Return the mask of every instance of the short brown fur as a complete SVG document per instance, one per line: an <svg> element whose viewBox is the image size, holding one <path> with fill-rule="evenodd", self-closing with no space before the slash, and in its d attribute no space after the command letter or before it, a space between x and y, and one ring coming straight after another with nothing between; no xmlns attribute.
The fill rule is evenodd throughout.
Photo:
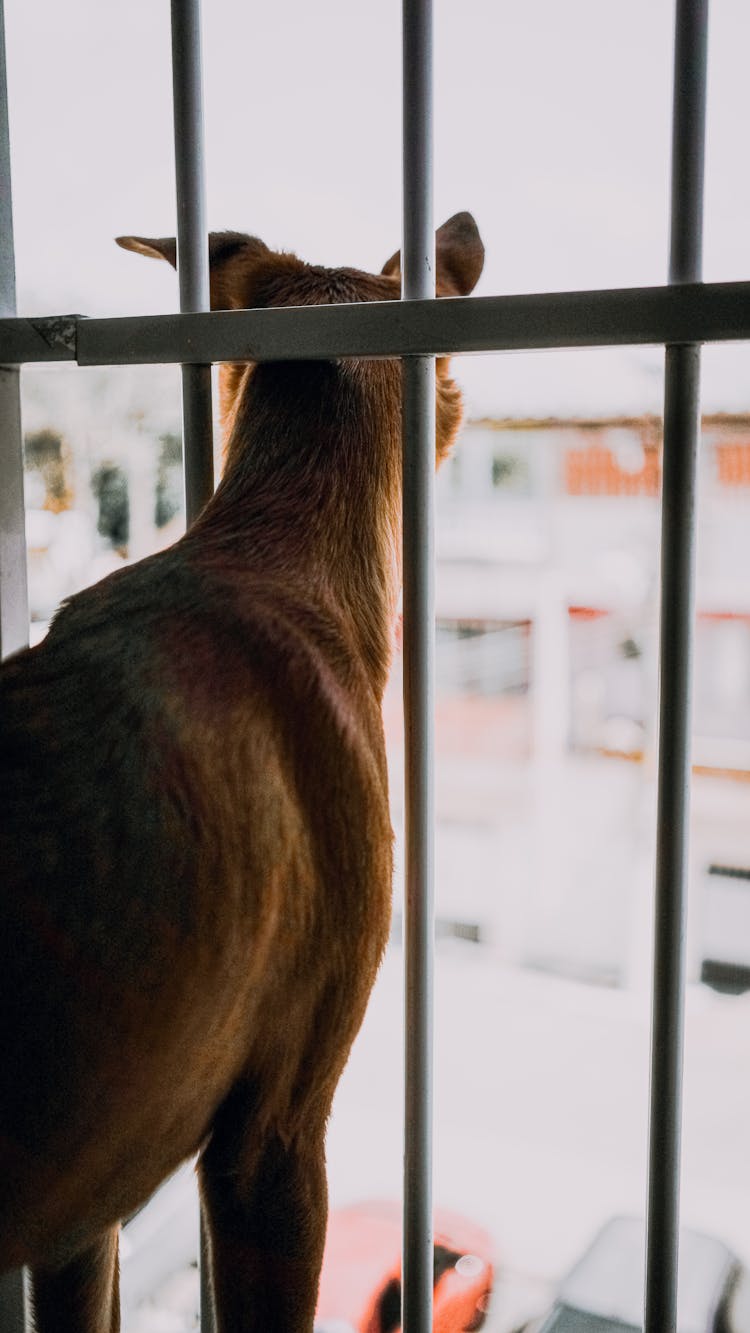
<svg viewBox="0 0 750 1333"><path fill-rule="evenodd" d="M397 361L223 367L222 406L227 435L226 466L216 494L181 542L73 597L57 616L44 643L9 660L0 673L2 915L0 919L0 1270L30 1264L39 1333L111 1333L119 1327L117 1228L188 1155L198 1152L219 1333L308 1333L312 1326L326 1221L324 1135L335 1088L362 1019L389 930L392 844L380 704L389 666L400 577L400 373ZM212 304L217 308L398 298L398 256L378 276L312 267L234 232L212 237ZM438 232L438 280L443 295L470 291L481 271L483 251L472 218L461 213ZM441 361L438 379L438 460L449 450L460 422L460 397ZM125 247L174 261L174 241L122 238Z"/></svg>

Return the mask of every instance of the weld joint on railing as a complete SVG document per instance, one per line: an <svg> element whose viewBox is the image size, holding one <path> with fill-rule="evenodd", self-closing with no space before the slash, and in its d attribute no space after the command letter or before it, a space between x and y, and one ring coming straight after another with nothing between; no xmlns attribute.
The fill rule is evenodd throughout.
<svg viewBox="0 0 750 1333"><path fill-rule="evenodd" d="M69 352L74 359L77 355L78 323L82 316L78 315L67 315L36 318L28 321L29 325L51 349L62 349Z"/></svg>

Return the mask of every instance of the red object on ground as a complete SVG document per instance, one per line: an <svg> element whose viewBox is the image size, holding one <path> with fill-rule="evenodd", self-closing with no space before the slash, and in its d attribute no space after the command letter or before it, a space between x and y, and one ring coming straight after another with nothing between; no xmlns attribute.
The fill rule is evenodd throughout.
<svg viewBox="0 0 750 1333"><path fill-rule="evenodd" d="M359 1333L400 1333L402 1216L399 1203L388 1201L369 1201L330 1212L316 1318L322 1321L336 1319L348 1322ZM484 1321L493 1282L492 1241L487 1233L460 1215L437 1209L435 1216L435 1274L433 1332L438 1333L463 1333L480 1328Z"/></svg>

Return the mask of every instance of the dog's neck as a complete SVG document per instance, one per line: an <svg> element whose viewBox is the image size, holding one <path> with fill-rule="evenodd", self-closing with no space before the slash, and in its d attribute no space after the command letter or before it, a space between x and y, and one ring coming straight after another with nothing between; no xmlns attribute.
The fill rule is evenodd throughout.
<svg viewBox="0 0 750 1333"><path fill-rule="evenodd" d="M218 544L225 556L229 546L251 572L279 579L286 586L302 586L310 597L335 606L347 622L376 694L381 695L388 677L401 573L401 402L399 365L394 362L348 362L258 365L243 379L226 451L226 468L220 485L190 534L207 559Z"/></svg>

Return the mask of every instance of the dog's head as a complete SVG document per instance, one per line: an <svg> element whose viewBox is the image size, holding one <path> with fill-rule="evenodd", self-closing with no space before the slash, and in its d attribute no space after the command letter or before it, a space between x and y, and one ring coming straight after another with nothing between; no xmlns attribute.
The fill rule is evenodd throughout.
<svg viewBox="0 0 750 1333"><path fill-rule="evenodd" d="M292 254L272 251L257 237L228 231L209 234L210 292L211 310L227 310L395 300L401 295L401 252L393 253L378 275L351 268L328 268L305 263ZM480 277L484 260L484 248L474 219L469 212L457 213L441 226L436 233L436 290L438 297L468 296ZM452 447L461 419L461 394L450 377L448 358L440 358L437 363L437 456L439 462ZM226 441L232 425L247 369L245 365L222 365L220 377L220 406ZM174 237L155 238L124 236L116 238L121 247L149 257L165 259L176 268L177 249Z"/></svg>

